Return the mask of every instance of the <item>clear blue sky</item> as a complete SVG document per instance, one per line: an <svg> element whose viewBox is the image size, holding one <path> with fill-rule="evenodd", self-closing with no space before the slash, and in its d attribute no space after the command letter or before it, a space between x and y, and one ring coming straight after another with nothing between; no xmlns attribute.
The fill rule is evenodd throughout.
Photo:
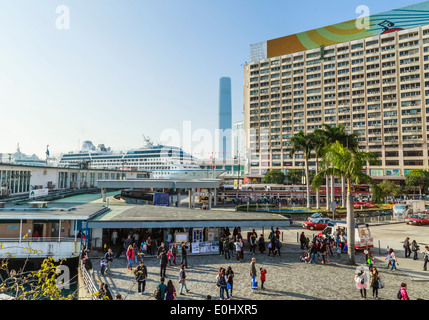
<svg viewBox="0 0 429 320"><path fill-rule="evenodd" d="M219 77L229 76L232 80L233 121L243 120L243 77L242 64L249 60L249 44L357 18L356 8L360 5L367 5L373 14L417 3L421 1L380 0L367 2L359 0L300 1L254 0L160 0L156 1L138 0L42 0L2 0L0 4L0 85L1 127L0 153L14 152L19 141L22 152L43 157L48 143L52 154L78 149L78 141L89 139L96 144L103 143L116 149L139 148L142 143L142 133L157 140L163 130L170 128L181 130L183 121L192 121L192 130L203 129L214 131L217 125ZM70 8L70 30L56 29L56 7L64 4Z"/></svg>

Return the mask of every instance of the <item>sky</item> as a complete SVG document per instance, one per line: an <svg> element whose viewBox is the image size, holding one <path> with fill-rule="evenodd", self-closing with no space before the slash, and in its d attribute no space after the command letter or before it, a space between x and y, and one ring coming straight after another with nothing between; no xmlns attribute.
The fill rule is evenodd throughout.
<svg viewBox="0 0 429 320"><path fill-rule="evenodd" d="M185 129L193 133L202 130L214 134L218 124L219 82L220 77L230 77L232 81L232 122L243 120L243 65L249 62L250 44L357 18L363 13L355 11L359 5L366 5L373 14L421 2L404 0L375 0L364 2L360 0L295 1L281 0L159 0L155 1L139 0L0 0L0 137L0 153L14 153L18 143L22 152L44 158L47 144L52 155L78 150L84 140L91 140L95 145L104 144L115 150L125 150L142 147L144 134L156 142L163 142L166 132L177 132L180 136L176 146L186 145Z"/></svg>

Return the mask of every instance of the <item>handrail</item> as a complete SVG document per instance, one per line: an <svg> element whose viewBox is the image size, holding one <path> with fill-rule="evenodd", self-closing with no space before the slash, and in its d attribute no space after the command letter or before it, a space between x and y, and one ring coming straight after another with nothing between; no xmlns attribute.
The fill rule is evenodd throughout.
<svg viewBox="0 0 429 320"><path fill-rule="evenodd" d="M0 238L0 242L75 242L77 238L73 237L61 237L60 241L57 241L60 239L57 237L35 237L17 238Z"/></svg>
<svg viewBox="0 0 429 320"><path fill-rule="evenodd" d="M80 254L79 259L79 263L82 274L83 279L86 286L92 298L92 300L102 300L104 299L100 298L98 294L99 290L96 285L92 276L91 275L86 269L83 263ZM114 297L113 294L109 286L108 290L110 294L111 297Z"/></svg>
<svg viewBox="0 0 429 320"><path fill-rule="evenodd" d="M80 263L80 267L82 274L83 279L88 291L92 298L92 300L100 300L99 296L97 294L98 290L91 276L88 272L84 266L80 255L79 259L80 259L79 265Z"/></svg>

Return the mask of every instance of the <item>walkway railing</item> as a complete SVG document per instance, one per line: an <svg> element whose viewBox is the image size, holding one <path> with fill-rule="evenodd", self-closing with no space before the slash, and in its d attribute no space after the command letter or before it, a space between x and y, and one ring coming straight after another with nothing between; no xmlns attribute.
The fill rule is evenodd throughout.
<svg viewBox="0 0 429 320"><path fill-rule="evenodd" d="M80 260L79 265L84 283L88 291L92 298L92 300L100 300L99 296L97 294L99 290L95 284L93 279L91 275L86 269L82 261L81 257L79 257Z"/></svg>
<svg viewBox="0 0 429 320"><path fill-rule="evenodd" d="M77 240L74 236L72 237L66 237L62 236L60 239L57 235L56 237L34 237L16 238L0 238L0 242L51 242L71 242L80 241L79 237Z"/></svg>
<svg viewBox="0 0 429 320"><path fill-rule="evenodd" d="M79 260L79 267L81 271L82 277L85 285L88 290L89 293L92 298L92 300L105 300L99 296L99 289L94 280L93 276L86 269L80 255ZM114 297L112 292L109 287L108 290L111 297Z"/></svg>

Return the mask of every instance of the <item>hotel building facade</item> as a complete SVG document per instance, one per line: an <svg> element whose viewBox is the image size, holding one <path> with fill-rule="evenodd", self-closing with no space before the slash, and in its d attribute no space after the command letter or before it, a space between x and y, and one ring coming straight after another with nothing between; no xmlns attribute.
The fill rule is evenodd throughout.
<svg viewBox="0 0 429 320"><path fill-rule="evenodd" d="M409 169L428 168L429 112L429 19L429 6L427 2L391 11L369 17L369 22L364 29L354 20L289 36L266 41L251 45L251 62L244 65L244 105L246 144L249 162L249 176L260 176L271 170L304 169L303 154L296 154L293 159L289 157L291 138L301 130L308 134L324 123L333 126L344 125L347 131L358 133L360 150L376 153L382 161L381 166L368 167L368 174L378 180L404 180ZM315 168L315 157L309 163L311 168Z"/></svg>

